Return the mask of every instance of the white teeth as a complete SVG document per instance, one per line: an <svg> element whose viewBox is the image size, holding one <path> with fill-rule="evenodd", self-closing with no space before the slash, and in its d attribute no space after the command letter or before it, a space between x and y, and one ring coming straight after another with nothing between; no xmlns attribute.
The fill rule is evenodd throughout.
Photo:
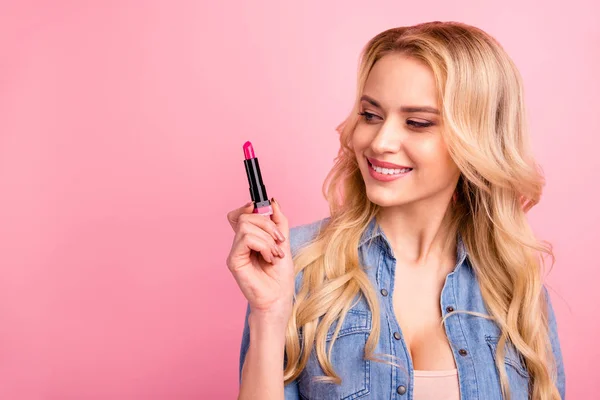
<svg viewBox="0 0 600 400"><path fill-rule="evenodd" d="M371 164L372 168L379 173L383 174L392 175L396 174L405 173L411 170L410 168L402 169L391 169L378 167Z"/></svg>

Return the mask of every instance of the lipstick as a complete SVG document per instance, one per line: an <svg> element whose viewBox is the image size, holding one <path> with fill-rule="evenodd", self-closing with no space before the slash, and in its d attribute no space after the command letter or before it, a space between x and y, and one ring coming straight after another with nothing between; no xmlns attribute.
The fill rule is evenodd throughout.
<svg viewBox="0 0 600 400"><path fill-rule="evenodd" d="M267 195L266 187L264 186L258 159L256 156L251 142L247 141L243 146L245 160L244 161L245 168L249 184L250 196L255 205L254 212L263 215L268 216L273 214L271 203Z"/></svg>

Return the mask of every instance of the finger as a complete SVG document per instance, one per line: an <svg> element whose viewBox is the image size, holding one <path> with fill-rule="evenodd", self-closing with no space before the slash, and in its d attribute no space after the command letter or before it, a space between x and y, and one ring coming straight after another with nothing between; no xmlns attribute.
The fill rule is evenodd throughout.
<svg viewBox="0 0 600 400"><path fill-rule="evenodd" d="M259 237L251 234L247 234L243 236L240 242L241 245L246 247L247 251L252 250L261 254L262 258L269 263L273 263L274 257L273 251L274 250L271 244Z"/></svg>
<svg viewBox="0 0 600 400"><path fill-rule="evenodd" d="M276 241L278 239L270 233L266 231L260 226L254 223L262 224L264 226L268 226L269 223L273 225L275 224L263 216L257 214L251 215L247 214L241 216L239 221L237 230L240 237L248 234L257 236L270 245L274 250L273 255L279 256L283 254L283 252L279 247Z"/></svg>
<svg viewBox="0 0 600 400"><path fill-rule="evenodd" d="M281 232L276 223L271 220L270 218L266 218L262 215L256 214L242 214L238 219L238 226L242 223L249 223L254 225L261 229L272 237L276 241L282 242L286 240L285 235Z"/></svg>
<svg viewBox="0 0 600 400"><path fill-rule="evenodd" d="M272 203L273 214L271 215L271 219L275 224L279 230L284 236L289 237L289 227L288 220L282 212L281 207L278 201L273 198L271 203Z"/></svg>
<svg viewBox="0 0 600 400"><path fill-rule="evenodd" d="M231 211L227 214L227 218L230 225L234 230L237 225L238 221L238 220L241 215L249 213L252 213L254 208L254 203L251 201L241 207L237 209Z"/></svg>

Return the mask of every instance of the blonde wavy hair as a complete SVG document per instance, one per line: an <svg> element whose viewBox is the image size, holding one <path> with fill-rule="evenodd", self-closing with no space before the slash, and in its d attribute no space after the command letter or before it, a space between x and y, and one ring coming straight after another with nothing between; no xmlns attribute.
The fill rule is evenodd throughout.
<svg viewBox="0 0 600 400"><path fill-rule="evenodd" d="M479 281L489 316L479 315L493 320L501 330L496 359L504 398L511 399L504 361L505 343L512 343L523 356L530 378L530 396L535 399L561 399L555 384L556 368L549 337L547 305L543 290L543 253L554 258L551 244L536 240L525 214L539 201L545 180L533 158L528 139L522 80L517 68L498 42L480 29L462 23L437 21L386 30L370 40L361 53L355 102L351 114L337 127L341 146L334 166L325 179L323 193L329 203L330 217L317 236L294 256L295 272L303 274L301 286L296 296L286 335L286 364L284 379L286 384L297 378L305 367L313 348L327 380L341 383L330 361L333 344L342 324L338 324L327 352L326 345L327 332L335 321L343 321L357 294L364 296L373 314L373 324L365 349L365 357L379 362L374 353L380 333L380 312L375 289L359 262L358 243L370 221L381 209L367 198L365 187L350 141L359 117L360 97L370 70L379 59L390 53L402 53L429 65L435 77L441 110L442 130L449 152L461 172L451 207L451 232L460 233ZM298 332L301 327L302 344Z"/></svg>

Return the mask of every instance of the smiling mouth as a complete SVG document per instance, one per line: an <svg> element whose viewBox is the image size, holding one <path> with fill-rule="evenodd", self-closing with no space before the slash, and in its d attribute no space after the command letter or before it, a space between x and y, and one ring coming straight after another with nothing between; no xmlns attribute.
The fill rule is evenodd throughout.
<svg viewBox="0 0 600 400"><path fill-rule="evenodd" d="M412 168L405 168L395 169L387 168L383 168L376 166L374 166L367 158L367 161L369 168L380 174L393 176L396 175L400 175L408 173L408 172L412 171Z"/></svg>

